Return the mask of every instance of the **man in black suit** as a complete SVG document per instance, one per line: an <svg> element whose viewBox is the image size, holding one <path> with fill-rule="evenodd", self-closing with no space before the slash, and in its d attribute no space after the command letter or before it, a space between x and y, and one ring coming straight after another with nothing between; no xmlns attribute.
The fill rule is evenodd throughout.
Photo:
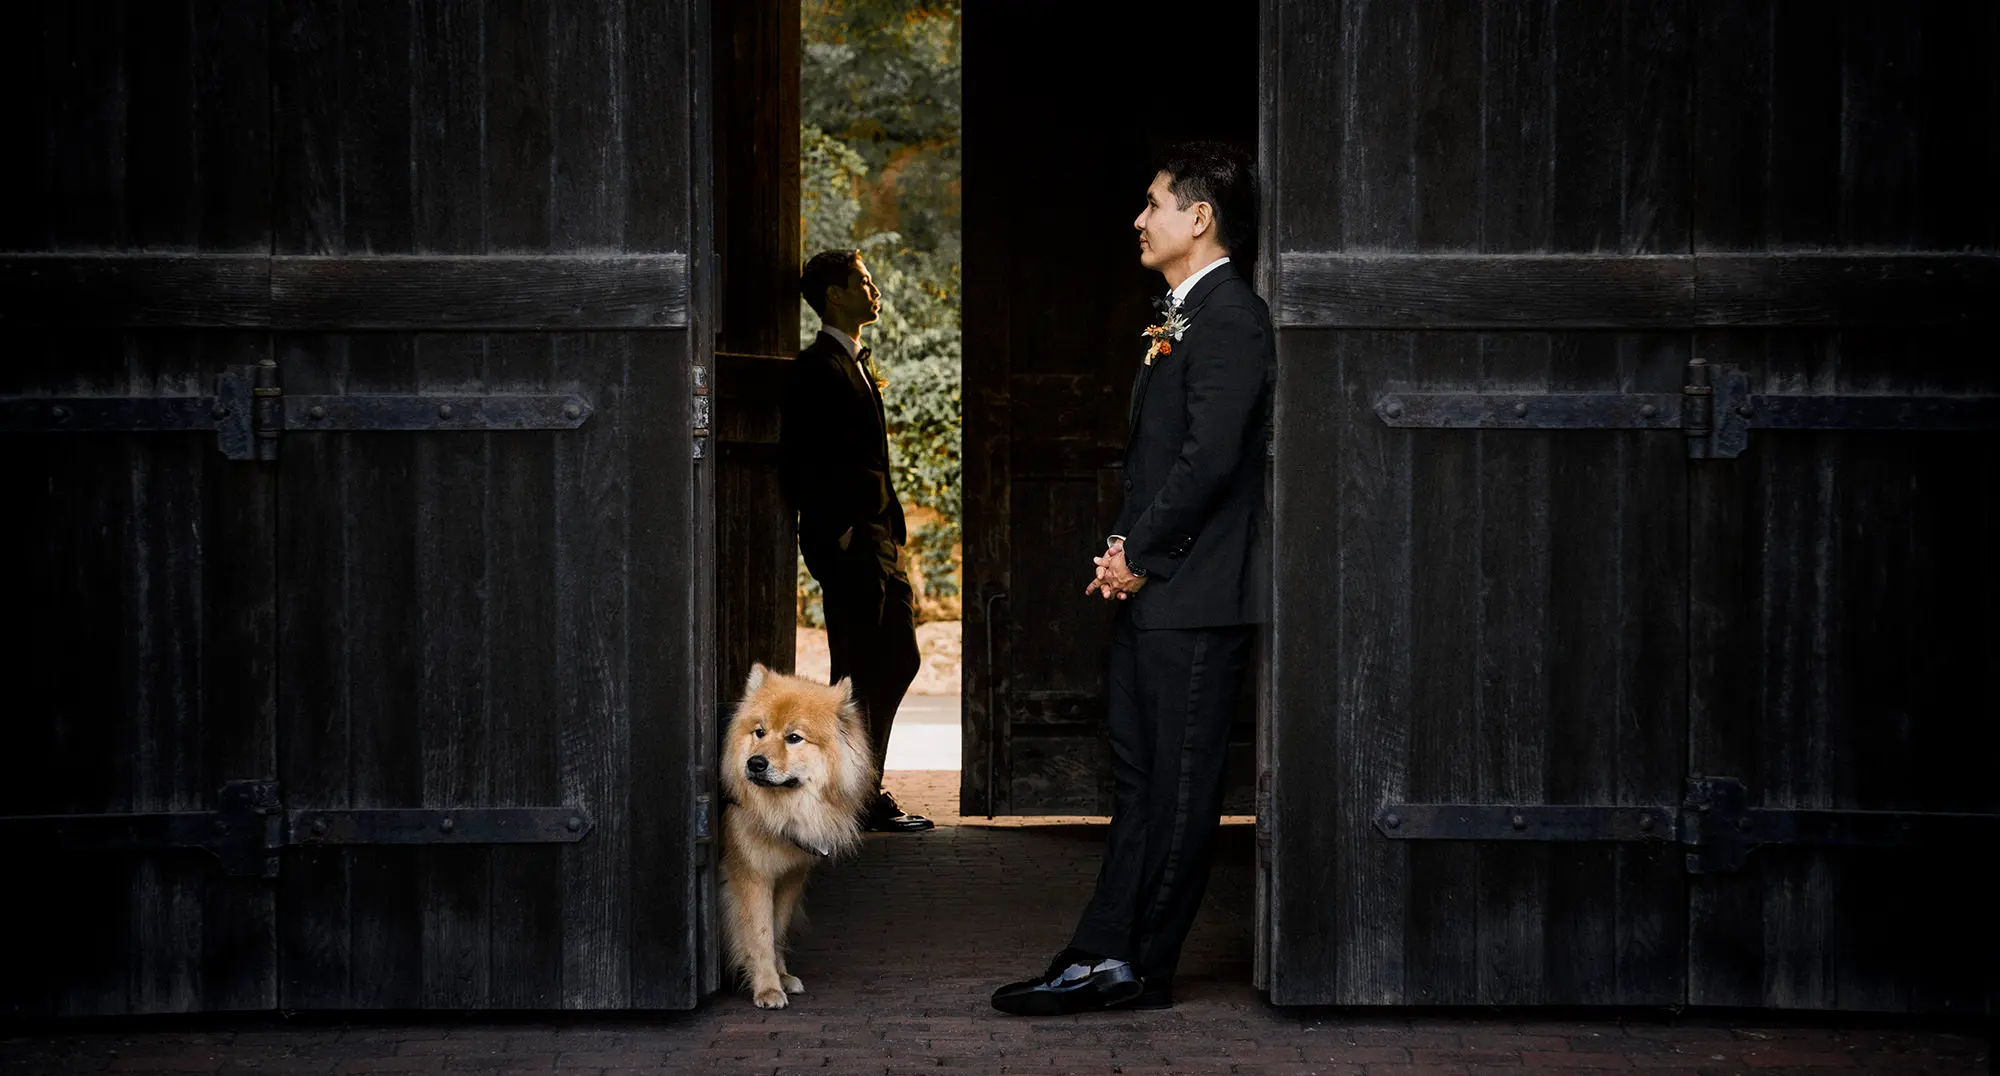
<svg viewBox="0 0 2000 1076"><path fill-rule="evenodd" d="M1119 602L1111 655L1108 712L1115 778L1113 817L1096 888L1070 943L1040 977L1000 987L991 1000L1004 1012L1039 1016L1108 1007L1165 1008L1172 1004L1172 976L1207 882L1221 807L1227 734L1269 584L1262 486L1274 340L1268 309L1229 257L1255 250L1256 192L1248 157L1230 147L1197 143L1168 152L1147 192L1147 206L1136 220L1142 264L1163 274L1169 287L1132 392L1122 511L1086 592Z"/></svg>
<svg viewBox="0 0 2000 1076"><path fill-rule="evenodd" d="M849 676L867 721L877 770L883 765L897 708L922 663L916 640L912 589L899 561L907 536L904 515L891 478L884 409L870 351L861 344L861 330L880 316L880 294L857 250L822 252L808 262L799 281L803 298L822 319L821 333L797 358L788 375L781 419L781 478L790 502L798 510L798 540L807 568L822 590L833 682ZM906 832L934 828L930 820L905 813L887 791L879 788L862 821L871 831Z"/></svg>

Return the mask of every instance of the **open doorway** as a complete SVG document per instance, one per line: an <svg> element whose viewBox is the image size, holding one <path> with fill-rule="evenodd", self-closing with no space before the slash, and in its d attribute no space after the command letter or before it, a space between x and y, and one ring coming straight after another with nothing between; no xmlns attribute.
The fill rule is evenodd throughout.
<svg viewBox="0 0 2000 1076"><path fill-rule="evenodd" d="M775 445L739 443L775 439L778 368L818 326L795 292L799 259L823 248L860 247L885 293L885 317L867 337L885 377L895 479L911 522L905 559L916 590L924 664L891 738L889 768L957 773L955 807L967 815L1104 815L1110 803L1102 685L1110 616L1079 593L1120 495L1127 398L1158 277L1137 265L1130 226L1156 153L1170 143L1198 137L1255 145L1259 115L1256 18L1213 19L1192 3L1149 9L1144 19L1039 0L991 8L885 0L776 0L717 12L737 25L724 50L724 111L739 133L718 132L718 227L725 295L718 378L723 399L723 595L725 700L753 659L824 675L828 664L812 585L791 542L791 520L776 506ZM1147 75L1148 27L1201 27L1210 73L1197 92L1171 93ZM1252 811L1254 708L1246 697L1231 748L1231 815Z"/></svg>

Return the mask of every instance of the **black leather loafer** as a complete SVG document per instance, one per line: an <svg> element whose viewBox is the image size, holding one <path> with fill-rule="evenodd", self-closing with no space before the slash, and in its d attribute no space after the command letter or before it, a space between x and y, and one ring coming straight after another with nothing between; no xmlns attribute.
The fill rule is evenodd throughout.
<svg viewBox="0 0 2000 1076"><path fill-rule="evenodd" d="M868 832L913 832L934 829L934 822L922 816L906 814L898 814L891 816L881 816L871 815L864 820L863 826Z"/></svg>
<svg viewBox="0 0 2000 1076"><path fill-rule="evenodd" d="M1130 1000L1117 1006L1120 1010L1164 1010L1174 1007L1172 981L1147 978L1142 980L1142 990Z"/></svg>
<svg viewBox="0 0 2000 1076"><path fill-rule="evenodd" d="M999 1011L1015 1015L1034 1016L1062 1015L1111 1008L1136 997L1141 992L1141 984L1127 964L1093 973L1078 979L1064 980L1061 968L1043 978L1011 983L996 990L990 1000Z"/></svg>

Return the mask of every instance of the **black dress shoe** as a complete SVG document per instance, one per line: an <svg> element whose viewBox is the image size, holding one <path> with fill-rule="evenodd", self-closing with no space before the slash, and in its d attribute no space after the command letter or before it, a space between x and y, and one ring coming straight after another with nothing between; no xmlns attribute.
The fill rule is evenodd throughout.
<svg viewBox="0 0 2000 1076"><path fill-rule="evenodd" d="M1111 1008L1133 999L1141 992L1142 986L1129 964L1093 972L1080 978L1064 979L1064 971L1074 963L1094 963L1096 958L1076 958L1066 950L1040 978L1007 984L994 992L990 1001L996 1009L1009 1014L1035 1016L1060 1015Z"/></svg>
<svg viewBox="0 0 2000 1076"><path fill-rule="evenodd" d="M935 823L925 817L905 813L891 795L885 791L880 791L863 818L863 829L874 832L911 832L935 829Z"/></svg>
<svg viewBox="0 0 2000 1076"><path fill-rule="evenodd" d="M1142 989L1133 999L1116 1007L1123 1010L1161 1010L1173 1008L1173 992L1171 979L1150 977L1141 979Z"/></svg>
<svg viewBox="0 0 2000 1076"><path fill-rule="evenodd" d="M934 822L922 816L903 814L883 817L871 814L864 820L863 829L872 832L913 832L929 830L935 828Z"/></svg>

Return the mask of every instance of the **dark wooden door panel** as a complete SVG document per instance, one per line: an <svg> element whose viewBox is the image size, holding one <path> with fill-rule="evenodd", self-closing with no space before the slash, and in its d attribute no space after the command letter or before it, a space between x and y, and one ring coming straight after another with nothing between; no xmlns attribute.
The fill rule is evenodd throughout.
<svg viewBox="0 0 2000 1076"><path fill-rule="evenodd" d="M1700 469L1692 576L1698 588L1691 771L1739 776L1758 807L2000 814L1990 761L2000 755L1989 687L1997 637L1985 614L2000 597L1989 564L2000 535L1990 474L2000 458L1992 433L1824 430L1758 434L1754 449L1731 465ZM1891 849L1772 847L1754 852L1750 870L1700 878L1692 890L1690 1001L1702 1004L1901 1011L1979 1011L1989 970L1969 955L1989 951L1994 930L1979 898L1974 856L1946 847ZM1977 354L1983 332L1888 330L1721 332L1703 338L1703 351L1735 362L1765 391L1822 395L1884 392L2000 396L2000 380ZM1924 914L1909 914L1912 894L1923 894Z"/></svg>
<svg viewBox="0 0 2000 1076"><path fill-rule="evenodd" d="M1685 335L1288 332L1280 359L1288 375L1278 457L1302 463L1281 472L1278 547L1317 551L1289 559L1279 585L1273 858L1279 939L1273 989L1353 1003L1535 1004L1559 1001L1666 1004L1681 994L1682 863L1658 847L1387 841L1372 823L1382 803L1653 803L1679 800L1684 597L1684 445L1678 436L1645 432L1427 431L1412 437L1381 422L1374 400L1392 387L1656 391L1679 384L1686 357Z"/></svg>
<svg viewBox="0 0 2000 1076"><path fill-rule="evenodd" d="M1138 266L1132 220L1142 205L1153 154L1184 137L1222 137L1246 146L1255 140L1256 24L1249 19L1216 20L1198 4L1174 4L1153 14L1168 23L1206 26L1216 73L1205 91L1161 108L1157 87L1101 60L1126 48L1130 25L1121 11L1037 2L968 12L965 77L967 145L1007 148L967 164L980 179L966 193L965 507L967 600L965 734L961 796L967 813L1106 813L1110 805L1110 756L1103 718L1112 610L1081 593L1120 507L1129 392L1144 352L1141 330L1154 316L1148 300L1166 290L1161 277ZM1254 692L1246 686L1225 811L1245 814L1252 808ZM1060 162L1060 195L1024 201L1019 190L1049 183L1048 162Z"/></svg>
<svg viewBox="0 0 2000 1076"><path fill-rule="evenodd" d="M9 563L23 567L8 607L12 640L0 662L11 698L0 817L213 811L224 781L269 778L274 764L271 491L269 472L223 459L213 434L108 432L7 434L6 503L14 507L3 539ZM217 857L193 850L95 849L49 854L21 848L23 934L4 1005L18 1015L86 1015L268 1008L276 1002L275 905L268 881L226 875ZM266 345L261 334L208 335L71 331L34 340L7 373L5 395L145 398L203 393L216 366L253 361Z"/></svg>

